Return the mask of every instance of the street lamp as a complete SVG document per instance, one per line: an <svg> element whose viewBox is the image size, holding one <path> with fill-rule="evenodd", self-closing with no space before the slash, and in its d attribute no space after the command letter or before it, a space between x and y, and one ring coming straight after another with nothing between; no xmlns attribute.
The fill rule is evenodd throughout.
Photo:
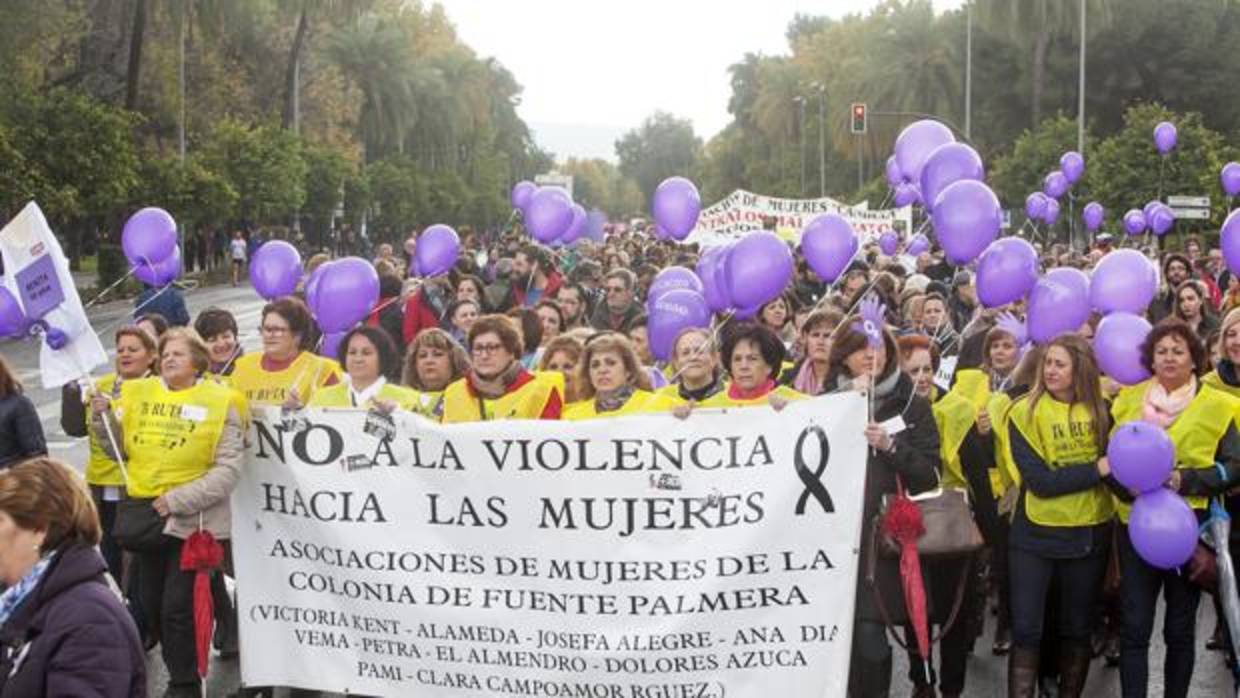
<svg viewBox="0 0 1240 698"><path fill-rule="evenodd" d="M826 173L825 128L825 111L826 89L825 85L816 81L810 84L811 89L818 91L819 97L819 125L818 129L819 147L819 163L820 197L825 199L826 193Z"/></svg>
<svg viewBox="0 0 1240 698"><path fill-rule="evenodd" d="M804 199L806 191L806 168L804 148L805 106L805 97L799 95L794 97L793 101L798 104L799 110L799 133L798 146L800 162L800 195Z"/></svg>

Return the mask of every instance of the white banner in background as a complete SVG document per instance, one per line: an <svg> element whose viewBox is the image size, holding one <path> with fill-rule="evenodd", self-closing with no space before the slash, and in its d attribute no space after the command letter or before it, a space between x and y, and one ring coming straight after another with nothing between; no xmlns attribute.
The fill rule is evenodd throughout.
<svg viewBox="0 0 1240 698"><path fill-rule="evenodd" d="M907 236L912 226L912 208L869 210L868 206L851 206L828 197L813 199L786 199L762 195L743 190L736 191L700 212L696 229L686 238L685 243L697 243L705 247L726 244L749 232L766 228L764 221L775 218L774 232L790 242L799 242L799 236L804 227L817 216L826 213L838 213L850 222L862 240L880 234L883 230L892 229Z"/></svg>
<svg viewBox="0 0 1240 698"><path fill-rule="evenodd" d="M842 697L846 692L862 523L865 405L860 395L841 394L791 404L778 414L768 407L697 411L684 421L665 414L583 422L510 421L441 426L404 413L392 422L354 410L308 410L286 427L276 410L256 410L249 437L251 453L232 506L244 684L289 686L380 696L576 696L606 698Z"/></svg>

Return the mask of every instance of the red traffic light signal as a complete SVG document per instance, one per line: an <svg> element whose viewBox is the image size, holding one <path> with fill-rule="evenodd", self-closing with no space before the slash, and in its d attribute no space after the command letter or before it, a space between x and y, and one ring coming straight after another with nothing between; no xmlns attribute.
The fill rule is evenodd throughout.
<svg viewBox="0 0 1240 698"><path fill-rule="evenodd" d="M865 103L853 103L851 106L851 119L850 132L854 134L865 134L867 131L867 107Z"/></svg>

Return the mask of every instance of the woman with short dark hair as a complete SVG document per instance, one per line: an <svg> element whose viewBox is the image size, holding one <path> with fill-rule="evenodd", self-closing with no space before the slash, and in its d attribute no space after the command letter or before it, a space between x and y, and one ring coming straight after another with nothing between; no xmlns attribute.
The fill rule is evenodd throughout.
<svg viewBox="0 0 1240 698"><path fill-rule="evenodd" d="M47 453L46 443L37 411L31 400L24 393L22 384L14 374L4 357L0 355L0 468L4 468L22 460Z"/></svg>
<svg viewBox="0 0 1240 698"><path fill-rule="evenodd" d="M387 332L377 327L359 326L347 332L339 344L338 358L346 373L340 383L318 390L308 405L314 407L345 407L366 408L377 407L389 413L397 407L416 412L419 402L418 392L389 381L389 377L398 371L399 365L396 351Z"/></svg>
<svg viewBox="0 0 1240 698"><path fill-rule="evenodd" d="M239 330L235 317L227 310L215 306L201 311L194 323L194 329L207 345L211 361L209 372L217 376L226 376L231 374L236 360L243 352L239 341Z"/></svg>
<svg viewBox="0 0 1240 698"><path fill-rule="evenodd" d="M780 410L789 401L803 399L804 395L786 386L779 385L776 381L782 366L786 351L783 343L769 327L752 322L742 322L724 332L721 354L723 363L730 379L725 388L701 403L702 407L718 407L769 404Z"/></svg>

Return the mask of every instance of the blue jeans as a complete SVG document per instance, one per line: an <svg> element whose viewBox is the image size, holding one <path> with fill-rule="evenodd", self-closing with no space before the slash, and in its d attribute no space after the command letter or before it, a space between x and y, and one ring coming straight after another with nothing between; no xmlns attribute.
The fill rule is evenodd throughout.
<svg viewBox="0 0 1240 698"><path fill-rule="evenodd" d="M1059 608L1055 609L1059 636L1062 640L1084 642L1089 640L1097 615L1097 606L1107 562L1107 546L1097 546L1087 557L1067 559L1048 558L1014 547L1009 549L1009 559L1013 645L1027 650L1038 650L1041 644L1048 592L1053 580L1057 583L1059 591Z"/></svg>
<svg viewBox="0 0 1240 698"><path fill-rule="evenodd" d="M1139 557L1131 543L1126 525L1119 536L1121 575L1121 647L1120 670L1122 694L1125 698L1144 698L1147 693L1149 668L1148 663L1149 643L1154 623L1159 592L1163 594L1166 604L1163 633L1167 649L1164 669L1166 698L1182 698L1187 697L1195 662L1195 624L1201 590L1174 570L1166 571L1152 567Z"/></svg>

